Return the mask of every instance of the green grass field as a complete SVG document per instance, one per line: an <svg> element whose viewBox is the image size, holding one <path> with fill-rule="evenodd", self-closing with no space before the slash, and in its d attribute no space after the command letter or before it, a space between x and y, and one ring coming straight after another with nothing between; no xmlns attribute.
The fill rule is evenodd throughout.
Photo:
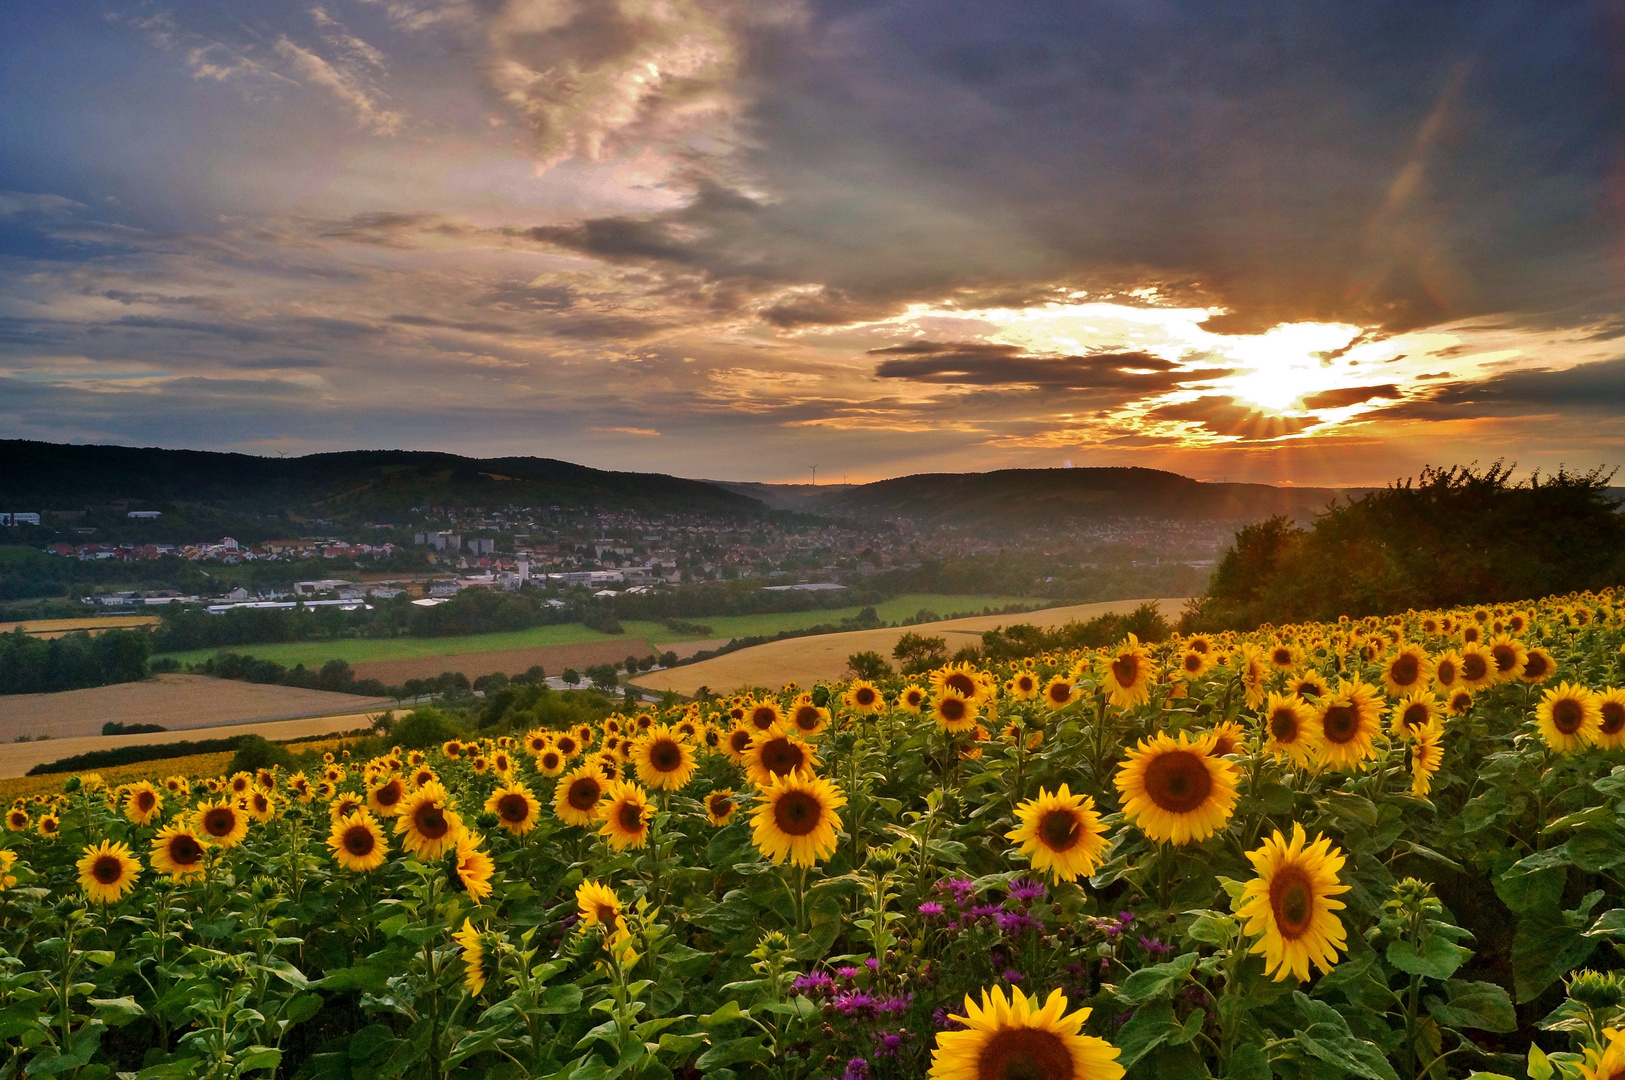
<svg viewBox="0 0 1625 1080"><path fill-rule="evenodd" d="M291 667L301 663L312 669L334 658L353 664L375 661L438 656L454 656L491 651L621 640L623 636L602 634L575 623L516 631L441 638L357 639L235 646L228 650L207 649L165 654L183 663L199 663L218 651L245 653ZM711 627L713 639L774 635L782 630L796 630L857 616L861 608L856 607L776 614L705 618L690 620ZM1011 604L1036 602L1010 597L910 594L875 606L878 617L885 622L898 622L926 608L944 617L954 613L980 613L984 607L1000 608ZM625 638L643 638L653 645L696 639L694 635L676 634L658 622L624 620Z"/></svg>

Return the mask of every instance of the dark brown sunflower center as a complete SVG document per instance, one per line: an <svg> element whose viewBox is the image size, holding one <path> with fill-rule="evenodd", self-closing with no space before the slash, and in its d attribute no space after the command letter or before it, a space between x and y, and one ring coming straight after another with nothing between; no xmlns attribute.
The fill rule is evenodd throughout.
<svg viewBox="0 0 1625 1080"><path fill-rule="evenodd" d="M156 804L156 797L155 793L147 791L142 791L137 794L135 802L138 809L143 812L147 812L153 809Z"/></svg>
<svg viewBox="0 0 1625 1080"><path fill-rule="evenodd" d="M1327 708L1323 718L1324 733L1328 740L1337 743L1345 743L1354 739L1358 733L1359 725L1358 717L1353 707L1348 705L1334 705Z"/></svg>
<svg viewBox="0 0 1625 1080"><path fill-rule="evenodd" d="M1235 752L1238 744L1232 737L1227 734L1220 733L1216 735L1211 753L1212 756L1223 757Z"/></svg>
<svg viewBox="0 0 1625 1080"><path fill-rule="evenodd" d="M1473 643L1479 641L1481 636L1480 631L1475 627L1464 628L1463 635L1463 640L1468 643Z"/></svg>
<svg viewBox="0 0 1625 1080"><path fill-rule="evenodd" d="M1444 660L1436 665L1435 674L1436 680L1442 685L1447 686L1455 682L1457 674L1456 666L1452 661Z"/></svg>
<svg viewBox="0 0 1625 1080"><path fill-rule="evenodd" d="M1580 703L1572 698L1564 698L1554 703L1551 711L1552 721L1557 730L1565 734L1573 734L1579 730L1583 723L1584 711Z"/></svg>
<svg viewBox="0 0 1625 1080"><path fill-rule="evenodd" d="M1134 685L1138 678L1140 667L1138 657L1131 653L1118 656L1110 665L1114 677L1121 686L1126 687Z"/></svg>
<svg viewBox="0 0 1625 1080"><path fill-rule="evenodd" d="M812 832L818 825L822 816L822 804L812 795L802 791L792 791L779 797L774 804L773 811L774 821L779 830L792 836L803 836Z"/></svg>
<svg viewBox="0 0 1625 1080"><path fill-rule="evenodd" d="M1430 720L1430 714L1426 704L1419 702L1410 704L1401 715L1401 720L1405 727L1413 730L1423 726Z"/></svg>
<svg viewBox="0 0 1625 1080"><path fill-rule="evenodd" d="M711 812L715 817L725 817L731 813L735 804L730 798L718 796L712 799L710 806Z"/></svg>
<svg viewBox="0 0 1625 1080"><path fill-rule="evenodd" d="M1283 648L1276 648L1272 654L1272 662L1279 666L1290 666L1292 662L1292 655L1289 649Z"/></svg>
<svg viewBox="0 0 1625 1080"><path fill-rule="evenodd" d="M659 739L654 741L649 750L649 759L652 767L659 772L671 772L680 768L683 761L682 749L674 739Z"/></svg>
<svg viewBox="0 0 1625 1080"><path fill-rule="evenodd" d="M541 755L540 761L541 767L545 770L551 771L559 768L561 764L561 760L559 754L553 751L549 751Z"/></svg>
<svg viewBox="0 0 1625 1080"><path fill-rule="evenodd" d="M820 719L819 709L815 706L809 705L802 705L795 710L794 721L798 728L809 731L817 727Z"/></svg>
<svg viewBox="0 0 1625 1080"><path fill-rule="evenodd" d="M343 845L347 852L353 856L363 857L371 854L376 846L376 839L371 830L363 826L357 825L347 829L342 838Z"/></svg>
<svg viewBox="0 0 1625 1080"><path fill-rule="evenodd" d="M1212 792L1212 777L1201 756L1189 751L1175 750L1159 754L1152 759L1145 772L1145 785L1148 796L1163 810L1173 813L1188 813L1203 805Z"/></svg>
<svg viewBox="0 0 1625 1080"><path fill-rule="evenodd" d="M1059 852L1067 851L1076 845L1082 834L1081 824L1076 813L1069 809L1053 809L1046 812L1039 820L1037 830L1039 837L1047 848Z"/></svg>
<svg viewBox="0 0 1625 1080"><path fill-rule="evenodd" d="M876 699L876 693L871 687L859 687L854 696L857 703L863 707L867 707L873 704Z"/></svg>
<svg viewBox="0 0 1625 1080"><path fill-rule="evenodd" d="M200 843L192 836L183 834L171 837L166 851L171 862L180 866L189 866L198 862L203 858L204 850Z"/></svg>
<svg viewBox="0 0 1625 1080"><path fill-rule="evenodd" d="M954 697L946 697L938 704L938 712L944 721L950 723L956 723L964 719L967 712L966 703L962 699Z"/></svg>
<svg viewBox="0 0 1625 1080"><path fill-rule="evenodd" d="M1296 685L1294 692L1299 696L1306 699L1313 699L1319 696L1320 689L1319 685L1313 682L1302 682Z"/></svg>
<svg viewBox="0 0 1625 1080"><path fill-rule="evenodd" d="M433 840L443 838L450 830L450 825L445 815L444 808L434 803L425 803L417 809L414 815L414 823L418 831L427 838Z"/></svg>
<svg viewBox="0 0 1625 1080"><path fill-rule="evenodd" d="M729 744L736 753L743 753L749 746L751 742L751 737L748 731L742 730L735 730L729 734Z"/></svg>
<svg viewBox="0 0 1625 1080"><path fill-rule="evenodd" d="M236 826L236 814L228 808L216 808L205 815L203 823L206 832L217 837L229 835Z"/></svg>
<svg viewBox="0 0 1625 1080"><path fill-rule="evenodd" d="M595 909L595 918L598 923L612 927L618 915L616 908L610 905L599 903Z"/></svg>
<svg viewBox="0 0 1625 1080"><path fill-rule="evenodd" d="M109 855L102 855L95 860L91 868L91 874L101 885L110 885L116 883L122 878L124 871L123 863L116 857Z"/></svg>
<svg viewBox="0 0 1625 1080"><path fill-rule="evenodd" d="M767 741L762 748L761 763L769 771L777 775L785 775L805 765L805 755L798 745L786 738L776 738Z"/></svg>
<svg viewBox="0 0 1625 1080"><path fill-rule="evenodd" d="M526 799L520 794L511 792L500 796L496 802L496 810L500 819L511 824L520 823L526 820L529 815L529 805Z"/></svg>
<svg viewBox="0 0 1625 1080"><path fill-rule="evenodd" d="M751 712L750 723L759 730L767 730L777 721L777 715L774 709L764 707L758 707Z"/></svg>
<svg viewBox="0 0 1625 1080"><path fill-rule="evenodd" d="M1269 726L1272 737L1281 743L1288 743L1295 740L1299 731L1299 725L1297 717L1293 710L1283 708L1275 710L1270 717Z"/></svg>
<svg viewBox="0 0 1625 1080"><path fill-rule="evenodd" d="M629 832L639 832L643 827L643 807L636 803L627 801L622 802L617 812L617 819L622 829Z"/></svg>
<svg viewBox="0 0 1625 1080"><path fill-rule="evenodd" d="M572 783L567 794L567 802L574 810L585 811L595 806L601 798L602 790L598 782L590 777L581 777Z"/></svg>
<svg viewBox="0 0 1625 1080"><path fill-rule="evenodd" d="M1071 1051L1057 1034L1040 1028L1022 1027L1001 1029L983 1045L976 1064L976 1080L1075 1080L1076 1074Z"/></svg>
<svg viewBox="0 0 1625 1080"><path fill-rule="evenodd" d="M1492 648L1491 652L1499 672L1504 673L1512 671L1516 666L1517 659L1516 650L1508 645L1497 645Z"/></svg>
<svg viewBox="0 0 1625 1080"><path fill-rule="evenodd" d="M1527 658L1524 671L1524 677L1533 681L1537 681L1545 676L1550 669L1550 664L1544 655L1538 652L1532 652Z"/></svg>
<svg viewBox="0 0 1625 1080"><path fill-rule="evenodd" d="M1604 734L1613 735L1625 729L1625 704L1617 701L1607 701L1601 705L1601 730Z"/></svg>
<svg viewBox="0 0 1625 1080"><path fill-rule="evenodd" d="M1392 681L1398 686L1409 686L1417 680L1421 672L1421 666L1415 655L1410 653L1404 653L1394 659L1389 668L1389 674Z"/></svg>
<svg viewBox="0 0 1625 1080"><path fill-rule="evenodd" d="M1188 673L1195 673L1200 671L1202 666L1202 656L1193 652L1185 654L1183 664L1184 670Z"/></svg>
<svg viewBox="0 0 1625 1080"><path fill-rule="evenodd" d="M1049 686L1048 695L1051 700L1058 703L1066 702L1071 698L1072 688L1070 683L1063 681L1058 681Z"/></svg>
<svg viewBox="0 0 1625 1080"><path fill-rule="evenodd" d="M1278 870L1270 883L1269 900L1279 931L1284 938L1297 939L1309 930L1313 912L1313 885L1302 870L1293 865Z"/></svg>
<svg viewBox="0 0 1625 1080"><path fill-rule="evenodd" d="M944 686L966 697L973 696L977 688L975 680L969 675L963 672L955 671L947 676L943 681Z"/></svg>
<svg viewBox="0 0 1625 1080"><path fill-rule="evenodd" d="M576 749L576 743L574 739L568 736L563 736L558 739L557 744L557 749L559 753L566 755L570 755L574 753Z"/></svg>

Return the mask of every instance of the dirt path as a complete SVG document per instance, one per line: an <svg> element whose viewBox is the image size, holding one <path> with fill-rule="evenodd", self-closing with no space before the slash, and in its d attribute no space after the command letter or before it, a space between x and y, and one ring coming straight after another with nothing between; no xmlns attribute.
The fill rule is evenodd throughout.
<svg viewBox="0 0 1625 1080"><path fill-rule="evenodd" d="M337 733L368 727L382 709L370 712L348 712L336 715L267 722L223 725L197 730L103 737L64 738L32 743L10 743L0 746L0 777L24 776L33 766L92 751L113 749L124 746L207 739L221 739L246 734L257 734L274 741ZM151 764L154 775L162 774L166 762L158 761Z"/></svg>
<svg viewBox="0 0 1625 1080"><path fill-rule="evenodd" d="M1047 628L1078 620L1088 620L1109 612L1127 613L1147 601L1138 599L1050 609L1016 615L982 616L931 623L915 627L846 632L771 642L667 671L654 672L634 680L637 685L658 691L672 690L689 697L703 685L717 692L730 692L739 687L764 686L776 688L791 680L809 686L813 681L839 679L846 670L847 657L856 652L873 650L889 658L899 636L910 631L947 638L950 653L967 645L979 645L981 632L1020 622ZM1155 599L1165 617L1177 616L1185 602L1184 598Z"/></svg>
<svg viewBox="0 0 1625 1080"><path fill-rule="evenodd" d="M158 724L173 731L343 713L392 704L386 700L298 688L218 679L195 675L164 674L142 682L47 694L0 696L0 742L9 744L19 736L50 736L51 740L98 735L105 721Z"/></svg>

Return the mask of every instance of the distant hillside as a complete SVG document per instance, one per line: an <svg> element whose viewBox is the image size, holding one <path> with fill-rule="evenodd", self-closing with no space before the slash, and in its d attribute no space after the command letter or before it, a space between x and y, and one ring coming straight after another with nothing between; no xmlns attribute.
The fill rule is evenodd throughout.
<svg viewBox="0 0 1625 1080"><path fill-rule="evenodd" d="M584 506L664 511L757 514L766 509L760 501L704 482L657 474L603 471L552 459L525 457L474 459L446 453L415 451L353 451L288 458L271 458L231 453L0 440L0 505L15 510L80 510L90 506L200 506L237 514L293 513L332 520L396 519L412 506Z"/></svg>
<svg viewBox="0 0 1625 1080"><path fill-rule="evenodd" d="M830 495L851 490L856 485L838 484L817 485L807 484L781 484L706 480L705 482L760 501L773 509L809 513L827 512L827 500Z"/></svg>
<svg viewBox="0 0 1625 1080"><path fill-rule="evenodd" d="M1201 482L1169 472L1142 468L1075 468L1067 469L1017 469L980 473L913 475L834 491L810 501L805 509L857 517L906 517L922 523L1023 526L1066 520L1095 520L1125 517L1200 520L1254 520L1281 514L1308 521L1332 502L1363 494L1365 489L1299 488L1253 484Z"/></svg>

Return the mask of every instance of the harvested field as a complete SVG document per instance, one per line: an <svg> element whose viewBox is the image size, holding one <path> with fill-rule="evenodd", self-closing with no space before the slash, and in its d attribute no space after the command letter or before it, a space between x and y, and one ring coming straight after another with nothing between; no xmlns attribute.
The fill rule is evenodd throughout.
<svg viewBox="0 0 1625 1080"><path fill-rule="evenodd" d="M244 724L281 719L351 713L392 704L388 699L369 699L347 694L167 673L142 682L46 694L11 695L0 700L0 739L9 742L19 736L65 738L99 735L104 722L159 724L173 732L229 724ZM172 736L157 741L173 741Z"/></svg>
<svg viewBox="0 0 1625 1080"><path fill-rule="evenodd" d="M689 697L703 686L722 693L742 687L761 686L776 688L791 680L807 685L816 681L842 678L850 654L871 649L889 658L899 636L910 631L947 638L949 653L967 645L979 645L981 632L1020 622L1046 628L1091 619L1110 612L1128 613L1147 600L1138 599L1049 609L1016 615L986 616L936 622L913 627L879 629L797 638L763 644L683 667L650 673L634 680L635 685L658 691L672 690ZM1176 616L1186 602L1183 598L1155 600L1165 617Z"/></svg>
<svg viewBox="0 0 1625 1080"><path fill-rule="evenodd" d="M593 643L550 645L520 649L481 651L360 663L353 667L357 679L376 678L391 686L401 686L407 679L432 677L448 671L460 672L472 679L482 675L501 672L510 676L524 672L534 665L541 665L549 676L555 676L568 667L582 669L593 664L621 662L630 654L640 658L676 647L669 645L653 646L642 637L616 637Z"/></svg>
<svg viewBox="0 0 1625 1080"><path fill-rule="evenodd" d="M9 633L20 628L30 636L46 639L55 638L83 630L93 634L116 628L129 628L159 625L160 619L154 615L132 615L92 618L50 619L27 620L19 622L0 622L0 633Z"/></svg>
<svg viewBox="0 0 1625 1080"><path fill-rule="evenodd" d="M34 766L92 751L115 749L121 746L176 742L191 739L220 739L247 734L256 734L273 741L294 739L314 735L335 734L369 727L374 717L386 709L379 708L369 712L350 711L341 714L268 722L231 724L187 731L56 739L39 742L0 745L0 777L20 777ZM168 763L179 759L145 763L147 774L163 775L180 769L171 769Z"/></svg>

